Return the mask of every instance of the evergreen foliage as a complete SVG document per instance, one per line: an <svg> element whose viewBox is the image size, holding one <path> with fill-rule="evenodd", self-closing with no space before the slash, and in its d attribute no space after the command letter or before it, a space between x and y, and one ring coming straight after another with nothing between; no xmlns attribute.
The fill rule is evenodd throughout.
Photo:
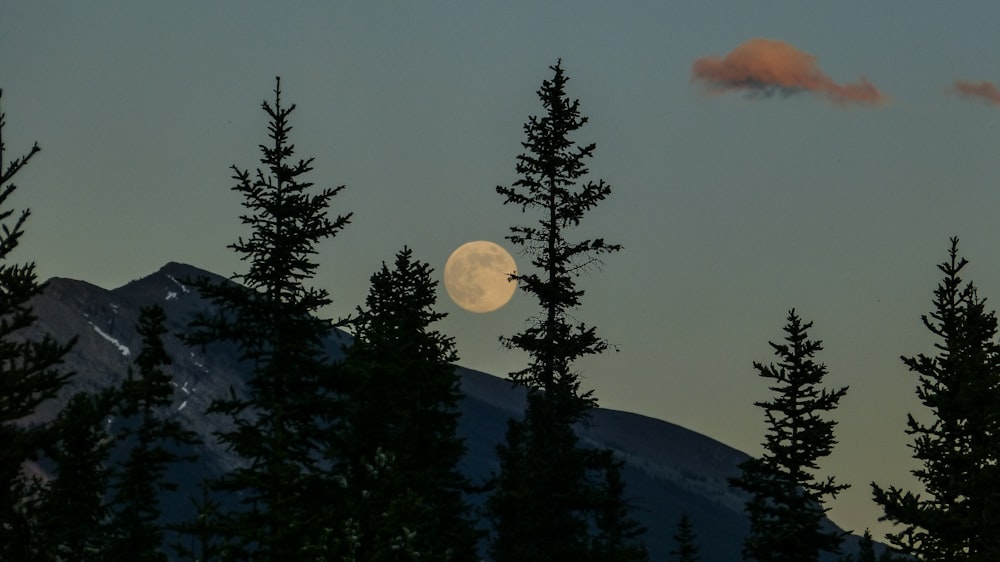
<svg viewBox="0 0 1000 562"><path fill-rule="evenodd" d="M170 406L175 390L170 376L163 370L173 362L164 347L163 337L166 333L164 309L158 305L141 308L137 331L142 339L142 348L135 361L139 377L130 369L122 386L118 414L124 428L119 438L128 451L124 459L116 469L112 483L111 503L114 532L107 545L111 559L150 562L163 560L165 556L164 533L160 519L162 514L160 507L162 493L177 490L177 484L166 479L167 471L175 462L195 460L177 453L179 447L199 444L199 439L176 420L163 417L163 408Z"/></svg>
<svg viewBox="0 0 1000 562"><path fill-rule="evenodd" d="M5 115L0 110L0 445L0 560L29 560L33 558L32 551L35 532L31 512L35 486L24 470L25 462L35 459L40 448L51 444L51 433L45 430L45 425L36 421L27 426L17 421L33 414L41 404L54 397L71 375L60 371L58 367L75 342L60 343L47 335L37 340L27 340L18 333L33 325L36 319L30 300L41 293L44 287L37 281L34 263L15 264L11 262L11 255L18 245L31 211L25 210L17 214L10 207L10 198L17 188L12 179L40 150L36 142L25 155L6 161L4 138Z"/></svg>
<svg viewBox="0 0 1000 562"><path fill-rule="evenodd" d="M571 370L572 362L588 355L600 354L607 349L607 342L598 336L595 328L574 322L570 312L580 306L584 291L576 287L575 277L601 264L601 256L621 250L621 245L607 243L602 238L573 241L566 238L567 230L579 226L586 213L610 195L611 187L602 180L581 183L581 179L589 173L586 163L597 147L594 143L581 147L570 136L589 121L579 111L579 100L569 100L565 94L566 77L560 63L552 67L554 78L545 81L537 93L547 114L543 117L531 116L523 128L528 140L521 145L528 151L517 157L516 171L521 177L509 187L497 186L497 193L504 197L504 203L522 207L522 212L537 211L541 216L537 225L512 226L508 240L521 247L539 273L519 273L511 276L522 289L536 298L542 314L531 321L524 331L502 340L506 347L521 349L529 354L531 362L525 369L511 374L512 378L529 389L547 395L550 401L560 403L560 415L577 422L596 402L591 392L581 392L579 375Z"/></svg>
<svg viewBox="0 0 1000 562"><path fill-rule="evenodd" d="M105 500L109 479L108 457L113 439L107 430L107 421L117 399L114 390L108 389L96 394L81 392L74 394L60 412L52 426L54 442L45 449L46 456L54 463L53 478L41 489L38 515L39 527L39 550L45 554L32 559L72 562L105 561L105 550L110 531L108 507Z"/></svg>
<svg viewBox="0 0 1000 562"><path fill-rule="evenodd" d="M477 537L470 508L463 500L463 493L471 487L457 466L465 451L464 442L456 436L461 395L455 365L457 358L453 339L432 329L433 324L446 316L434 310L437 283L428 264L414 260L411 249L404 247L396 256L392 270L385 263L372 277L365 308L359 308L353 321L354 343L345 350L346 356L340 370L350 399L345 407L345 443L340 471L350 480L344 504L337 509L353 518L355 540L351 553L355 560L379 560L378 551L388 543L380 535L404 528L413 535L408 546L429 559L444 561L477 560ZM374 460L381 459L382 470L373 469Z"/></svg>
<svg viewBox="0 0 1000 562"><path fill-rule="evenodd" d="M884 519L903 527L901 531L887 535L890 542L902 552L926 561L1000 561L1000 365L1000 346L997 342L997 320L994 312L987 310L973 283L963 281L960 274L969 262L958 255L958 239L952 237L948 260L937 266L944 276L934 293L933 312L922 317L924 325L937 338L934 356L901 357L907 367L918 374L917 396L933 415L931 423L920 421L913 414L908 415L906 434L913 436L914 457L923 465L912 472L924 487L927 496L893 487L885 489L873 483L874 500L884 509Z"/></svg>
<svg viewBox="0 0 1000 562"><path fill-rule="evenodd" d="M677 529L673 537L675 545L675 549L670 552L671 557L669 562L700 562L701 558L693 525L687 514L683 514L678 521Z"/></svg>
<svg viewBox="0 0 1000 562"><path fill-rule="evenodd" d="M559 560L562 554L566 560L586 560L587 554L589 525L586 516L588 488L586 481L587 452L579 444L571 425L549 423L551 415L542 414L548 405L538 392L530 392L524 420L510 420L504 442L496 448L501 471L495 478L493 494L488 498L488 512L493 524L491 552L495 562L518 561L544 561Z"/></svg>
<svg viewBox="0 0 1000 562"><path fill-rule="evenodd" d="M190 499L196 515L194 520L182 522L171 527L180 534L180 538L171 544L176 553L183 559L199 562L218 560L222 555L225 548L216 532L221 506L211 493L209 482L202 480L201 497Z"/></svg>
<svg viewBox="0 0 1000 562"><path fill-rule="evenodd" d="M585 162L593 155L595 144L580 146L570 137L588 121L580 112L578 100L569 100L564 89L568 79L560 63L552 67L553 79L544 81L538 95L547 114L530 117L524 127L526 152L517 157L518 180L509 187L496 187L506 203L540 214L537 224L512 227L507 239L521 247L539 273L512 273L522 289L537 299L541 311L522 332L501 340L506 347L521 349L530 356L529 366L510 375L514 381L528 389L527 408L523 419L510 421L505 442L498 447L500 467L487 508L494 527L490 553L497 562L517 561L586 560L599 556L593 552L596 545L611 546L613 533L628 529L627 559L645 560L645 550L635 542L635 525L629 521L601 521L602 529L597 529L597 513L627 517L627 509L609 509L608 500L626 502L618 493L605 487L616 480L620 464L606 462L606 455L582 448L574 431L574 424L585 421L596 400L590 391L581 391L580 375L571 369L575 360L605 351L608 343L597 335L595 328L573 320L572 312L580 306L584 291L576 287L575 277L601 264L601 256L621 249L601 238L573 241L565 237L570 229L579 226L585 215L612 192L608 183L582 180L589 173ZM617 553L602 552L603 557L619 557Z"/></svg>
<svg viewBox="0 0 1000 562"><path fill-rule="evenodd" d="M874 541L872 536L870 530L866 529L858 545L858 553L856 559L857 562L878 562L875 552L874 545Z"/></svg>
<svg viewBox="0 0 1000 562"><path fill-rule="evenodd" d="M830 391L820 387L827 372L825 365L814 361L815 354L823 349L821 342L809 339L808 332L813 323L803 323L795 311L790 310L784 330L786 343L769 343L779 360L777 364L753 363L758 375L773 382L770 388L776 395L772 400L754 403L764 409L768 432L763 445L766 451L763 456L746 460L740 465L741 475L729 483L751 495L745 508L752 527L743 547L744 558L765 562L794 562L817 561L821 552L838 553L844 534L835 530L824 530L822 523L826 512L825 499L834 497L849 486L835 483L833 477L817 480L818 460L830 454L836 443L833 430L837 422L820 417L825 413L834 410L847 391L845 387Z"/></svg>
<svg viewBox="0 0 1000 562"><path fill-rule="evenodd" d="M624 462L616 458L610 449L591 450L591 472L597 472L599 478L603 478L603 482L596 482L596 492L594 522L595 533L592 539L590 560L613 562L617 561L628 562L648 559L648 553L642 538L646 530L631 517L631 505L626 496L625 483L621 476Z"/></svg>
<svg viewBox="0 0 1000 562"><path fill-rule="evenodd" d="M328 530L319 548L310 547L307 551L310 559L344 562L415 562L428 559L439 560L434 555L426 557L417 542L429 546L445 559L456 559L455 555L446 551L443 541L434 537L418 536L420 532L410 527L417 521L417 517L430 515L421 505L421 499L416 493L397 484L407 478L395 470L393 456L378 448L372 457L363 462L358 473L347 470L338 473L337 479L344 494L343 501L336 506L338 510L343 510L341 518L336 526Z"/></svg>
<svg viewBox="0 0 1000 562"><path fill-rule="evenodd" d="M234 428L218 436L244 462L212 485L214 490L237 495L240 506L221 515L220 531L229 538L227 556L250 556L257 560L298 560L302 546L314 542L324 527L317 517L329 503L330 476L320 452L329 435L329 416L336 416L332 367L323 341L333 330L332 322L316 317L317 311L331 302L328 292L306 285L316 274L316 244L335 235L350 222L350 214L329 218L330 201L344 186L314 192L305 175L312 170L312 158L294 161L294 145L289 142L289 117L296 107L282 104L280 83L277 79L273 104L265 101L262 106L269 119L269 145L260 145L262 167L253 175L234 166L235 191L242 195L246 214L240 217L250 234L230 246L248 265L248 271L235 277L240 283L212 283L203 279L194 283L212 304L216 313L198 318L186 340L202 345L224 342L235 344L241 359L252 367L246 397L231 393L230 398L214 400L210 411L231 417Z"/></svg>

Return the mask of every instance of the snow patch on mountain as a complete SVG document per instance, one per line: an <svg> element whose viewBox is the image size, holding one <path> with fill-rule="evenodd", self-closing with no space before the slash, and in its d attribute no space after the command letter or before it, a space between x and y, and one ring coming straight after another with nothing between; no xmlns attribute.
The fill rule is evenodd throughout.
<svg viewBox="0 0 1000 562"><path fill-rule="evenodd" d="M88 322L94 330L99 335L106 340L113 344L120 351L122 355L128 357L131 353L129 348L121 343L117 339L106 333L99 328L91 322Z"/></svg>
<svg viewBox="0 0 1000 562"><path fill-rule="evenodd" d="M175 284L179 287L184 294L189 294L190 292L189 288L171 275L167 274L166 276Z"/></svg>

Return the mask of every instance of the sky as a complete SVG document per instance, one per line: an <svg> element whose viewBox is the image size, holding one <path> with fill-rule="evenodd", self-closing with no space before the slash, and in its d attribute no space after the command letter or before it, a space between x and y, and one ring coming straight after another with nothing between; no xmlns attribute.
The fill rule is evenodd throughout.
<svg viewBox="0 0 1000 562"><path fill-rule="evenodd" d="M830 504L832 518L847 529L885 531L868 483L914 488L905 414L927 415L914 397L915 379L898 357L933 352L933 339L922 326L951 236L959 236L969 278L993 304L1000 299L1000 255L996 250L1000 196L1000 65L996 32L1000 3L887 1L878 3L509 1L503 2L65 2L6 0L0 10L0 78L7 162L37 142L43 149L18 176L14 206L33 210L17 259L35 261L40 277L70 277L113 289L175 260L227 275L245 270L228 246L242 233L231 167L256 169L267 122L260 108L280 75L284 99L295 104L292 138L300 157L316 157L311 178L320 187L347 186L333 201L332 213L355 213L351 226L320 246L318 285L333 294L329 317L345 316L364 301L370 275L405 245L440 273L451 251L471 239L502 243L526 269L528 261L504 240L510 226L536 220L503 203L494 187L513 183L527 116L542 112L535 92L560 57L588 123L575 139L597 144L589 178L610 182L613 194L586 217L575 237L599 236L625 247L578 281L586 293L576 318L597 327L615 351L578 365L603 407L627 410L674 422L754 455L762 452L763 412L752 403L771 396L752 362L769 362L790 308L815 325L809 335L823 341L828 387L851 386L836 414L838 444L821 471L853 486ZM471 314L452 303L441 286L438 307L449 315L437 328L456 339L462 365L500 375L523 367L525 356L502 348L497 338L520 331L536 307L523 293L492 314Z"/></svg>

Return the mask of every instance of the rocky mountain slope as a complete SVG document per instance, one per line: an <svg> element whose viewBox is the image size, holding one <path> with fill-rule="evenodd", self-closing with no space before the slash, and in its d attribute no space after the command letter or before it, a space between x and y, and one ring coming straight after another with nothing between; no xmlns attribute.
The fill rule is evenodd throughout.
<svg viewBox="0 0 1000 562"><path fill-rule="evenodd" d="M123 379L141 343L134 328L141 306L158 303L164 307L172 335L165 343L174 361L171 370L176 391L168 414L177 417L204 437L207 443L196 466L179 467L173 476L181 481L183 491L195 498L203 475L226 469L235 460L211 438L212 433L224 427L226 420L204 413L212 398L242 387L244 374L231 351L223 349L202 350L185 346L175 335L184 332L190 319L207 305L184 281L202 276L219 277L183 264L171 263L151 275L109 291L80 280L51 279L44 294L34 302L39 321L33 330L50 333L59 340L79 339L65 366L77 374L65 393L117 384ZM646 538L652 560L665 560L673 545L671 537L682 512L690 516L700 539L704 562L738 561L741 541L748 528L741 497L728 487L725 479L736 474L736 467L747 455L717 441L664 421L626 412L602 409L595 411L591 424L578 428L584 442L614 449L626 463L625 478L636 516L648 529ZM482 372L461 369L464 397L460 430L469 450L461 468L474 482L482 482L497 470L494 447L502 439L509 417L520 415L525 397L507 381ZM190 509L188 501L179 501L169 507L172 513L182 514ZM348 335L329 342L333 351L350 341ZM38 415L51 416L60 405L52 402Z"/></svg>

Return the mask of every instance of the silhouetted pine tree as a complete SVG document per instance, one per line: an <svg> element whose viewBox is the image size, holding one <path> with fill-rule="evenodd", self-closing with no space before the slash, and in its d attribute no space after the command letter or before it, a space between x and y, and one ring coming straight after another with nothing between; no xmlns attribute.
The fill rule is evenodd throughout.
<svg viewBox="0 0 1000 562"><path fill-rule="evenodd" d="M935 356L902 357L908 368L918 374L917 396L934 416L929 424L908 415L906 433L914 437L913 456L923 464L912 473L924 486L926 496L892 487L884 489L873 483L874 500L884 509L884 519L902 526L903 530L887 535L890 542L902 552L927 561L1000 561L1000 346L997 342L997 320L993 311L987 311L973 284L963 282L961 272L969 262L958 255L958 239L952 237L948 260L937 266L945 276L934 292L934 311L922 317L924 325L937 339Z"/></svg>
<svg viewBox="0 0 1000 562"><path fill-rule="evenodd" d="M820 387L827 372L825 365L814 361L815 354L823 348L821 342L810 340L807 333L813 323L803 323L795 311L790 310L785 328L785 344L769 343L780 361L776 364L753 363L759 376L773 381L771 389L776 395L772 400L754 403L764 409L768 432L763 444L766 451L761 457L748 459L740 465L742 474L729 483L751 495L745 507L752 528L743 545L743 558L766 562L803 562L819 560L820 552L839 553L844 534L835 530L823 530L822 522L827 509L823 503L849 486L835 483L833 477L817 480L818 460L830 454L836 442L833 431L836 422L821 417L824 413L833 411L847 391L847 387L830 391Z"/></svg>
<svg viewBox="0 0 1000 562"><path fill-rule="evenodd" d="M446 315L435 311L437 281L432 280L430 265L414 260L411 249L404 247L396 256L392 270L385 264L373 275L364 308L359 308L352 324L355 339L348 349L341 370L349 399L345 412L345 446L339 469L350 481L344 502L334 509L352 518L357 538L352 545L353 560L378 561L391 541L385 536L401 533L404 528L413 535L408 546L424 558L441 561L476 561L478 537L470 510L462 495L471 487L457 467L466 447L457 434L460 398L459 379L454 366L457 359L454 342L431 327ZM385 458L382 471L371 469L376 458Z"/></svg>
<svg viewBox="0 0 1000 562"><path fill-rule="evenodd" d="M182 559L203 562L218 560L222 555L224 550L217 533L218 521L221 505L212 495L208 481L203 480L201 487L201 496L197 498L190 498L192 506L196 515L193 520L185 521L171 527L181 535L171 546Z"/></svg>
<svg viewBox="0 0 1000 562"><path fill-rule="evenodd" d="M875 552L873 539L870 530L866 529L858 545L858 553L856 558L856 562L878 562Z"/></svg>
<svg viewBox="0 0 1000 562"><path fill-rule="evenodd" d="M107 430L107 419L113 410L117 395L112 389L96 394L80 392L73 395L54 421L51 429L55 442L45 448L46 457L54 463L53 478L41 491L38 515L41 554L37 554L32 560L55 560L69 562L107 561L104 549L110 533L109 512L105 499L108 488L109 469L108 464L109 452L113 439Z"/></svg>
<svg viewBox="0 0 1000 562"><path fill-rule="evenodd" d="M675 549L670 552L670 562L700 562L701 559L697 543L697 539L692 522L686 514L683 514L679 520L676 531L673 537Z"/></svg>
<svg viewBox="0 0 1000 562"><path fill-rule="evenodd" d="M490 551L497 562L517 561L588 560L595 541L596 511L609 514L603 472L619 470L618 465L605 463L580 445L572 426L585 420L596 402L591 392L581 391L579 375L571 369L573 362L585 356L605 352L607 344L592 327L576 322L570 314L580 306L584 291L576 287L575 277L599 265L602 255L620 250L620 246L597 239L573 241L566 238L567 231L579 225L586 213L610 195L611 187L602 180L581 182L588 171L585 160L592 156L596 145L579 146L570 136L588 121L580 114L578 101L568 99L565 92L566 77L560 63L552 67L554 78L544 81L538 95L547 114L530 117L524 128L527 137L515 168L520 177L511 187L497 186L505 202L542 215L533 226L513 226L507 239L521 247L539 273L520 273L510 276L539 301L541 312L523 332L501 340L506 347L522 349L530 355L530 365L510 376L528 390L527 408L523 420L511 420L505 442L497 448L501 467L487 508L494 527ZM628 522L620 522L619 528L631 527Z"/></svg>
<svg viewBox="0 0 1000 562"><path fill-rule="evenodd" d="M175 463L195 459L178 454L178 448L199 443L197 436L174 419L163 418L163 408L171 405L175 389L170 376L163 370L173 362L164 347L163 336L167 333L164 309L158 305L141 308L136 330L142 339L142 348L135 360L138 378L130 367L120 392L121 396L118 409L120 421L125 427L119 439L128 450L125 458L113 473L111 501L114 532L108 542L107 549L112 560L132 560L138 562L157 562L165 559L164 529L161 522L160 498L162 493L177 490L177 484L166 479L167 470Z"/></svg>
<svg viewBox="0 0 1000 562"><path fill-rule="evenodd" d="M630 512L631 506L625 495L625 485L621 473L623 462L615 458L611 450L603 449L590 452L593 457L591 472L596 471L603 482L596 482L594 534L591 548L590 559L596 562L628 562L648 559L648 553L642 538L646 529L632 519Z"/></svg>
<svg viewBox="0 0 1000 562"><path fill-rule="evenodd" d="M332 368L323 341L333 330L332 322L316 317L318 310L331 302L327 291L306 286L318 269L314 259L317 243L334 236L350 222L350 214L329 218L330 201L344 186L313 192L304 175L312 170L312 159L293 161L294 147L289 141L291 106L283 106L278 79L273 104L264 101L262 108L269 117L269 144L260 146L262 168L253 175L234 166L236 186L247 212L240 218L250 234L230 246L250 267L235 279L243 284L196 281L201 294L213 304L217 313L197 319L187 341L203 345L219 342L235 343L242 361L252 368L246 395L214 400L209 411L231 416L234 428L218 437L245 462L212 484L215 490L238 495L240 504L222 515L222 531L231 537L227 556L243 556L252 551L254 560L296 560L303 545L313 542L325 525L318 518L328 503L329 471L322 465L322 444L328 437L326 416L335 415L335 401L331 387Z"/></svg>
<svg viewBox="0 0 1000 562"><path fill-rule="evenodd" d="M34 263L16 264L10 262L12 253L18 245L31 211L24 210L15 217L8 201L17 188L12 179L40 150L36 142L26 155L5 162L5 145L3 141L4 115L0 110L0 560L33 560L34 529L31 514L34 485L24 472L24 463L36 457L38 450L50 442L44 425L36 422L24 426L16 421L33 414L42 403L54 397L70 375L59 371L59 365L75 342L61 343L46 335L36 340L27 340L18 333L33 325L36 319L29 302L45 288L37 281Z"/></svg>

